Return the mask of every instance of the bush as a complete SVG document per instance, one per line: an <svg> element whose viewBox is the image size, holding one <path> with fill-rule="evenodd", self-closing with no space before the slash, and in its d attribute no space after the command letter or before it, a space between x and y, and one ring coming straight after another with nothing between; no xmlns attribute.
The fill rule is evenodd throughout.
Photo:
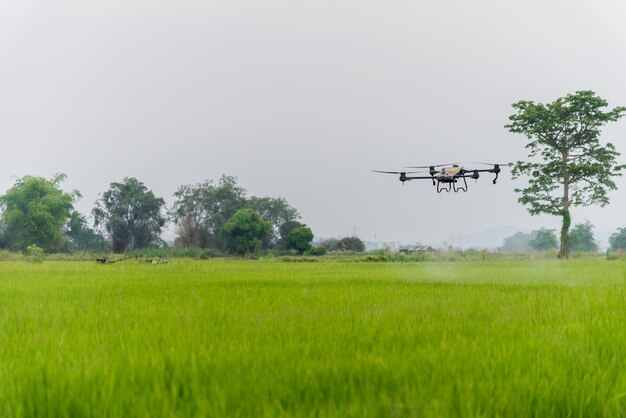
<svg viewBox="0 0 626 418"><path fill-rule="evenodd" d="M301 256L286 256L276 259L283 262L298 263L318 262L319 260L318 258Z"/></svg>
<svg viewBox="0 0 626 418"><path fill-rule="evenodd" d="M35 244L30 244L32 245L27 246L25 250L25 254L28 260L32 262L36 262L39 263L43 262L44 258L44 251L42 248Z"/></svg>
<svg viewBox="0 0 626 418"><path fill-rule="evenodd" d="M207 248L202 250L199 257L201 260L205 260L222 256L222 255L218 250L210 248Z"/></svg>
<svg viewBox="0 0 626 418"><path fill-rule="evenodd" d="M326 253L326 248L325 248L321 246L314 246L310 248L303 254L307 255L312 256L324 256Z"/></svg>
<svg viewBox="0 0 626 418"><path fill-rule="evenodd" d="M382 262L393 261L395 257L389 250L385 249L380 249L369 252L365 258L365 261L378 262Z"/></svg>
<svg viewBox="0 0 626 418"><path fill-rule="evenodd" d="M13 261L20 258L22 257L16 253L14 253L4 249L0 249L0 261Z"/></svg>
<svg viewBox="0 0 626 418"><path fill-rule="evenodd" d="M626 256L623 250L608 250L606 256L607 260L622 260L626 259Z"/></svg>

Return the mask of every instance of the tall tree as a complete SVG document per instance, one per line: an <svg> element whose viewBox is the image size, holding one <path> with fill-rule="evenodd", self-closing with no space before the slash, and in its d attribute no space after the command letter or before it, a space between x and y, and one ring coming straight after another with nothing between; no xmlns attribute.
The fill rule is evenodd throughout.
<svg viewBox="0 0 626 418"><path fill-rule="evenodd" d="M511 236L507 237L503 240L503 244L499 251L506 252L527 252L530 248L530 241L535 238L536 234L536 230L535 233L528 233L518 232Z"/></svg>
<svg viewBox="0 0 626 418"><path fill-rule="evenodd" d="M288 236L293 230L298 228L305 227L306 225L295 220L291 220L283 223L278 229L278 239L276 242L276 247L281 250L288 249L289 245L288 244Z"/></svg>
<svg viewBox="0 0 626 418"><path fill-rule="evenodd" d="M63 245L65 240L63 230L73 211L73 204L80 195L79 191L65 192L59 186L67 177L63 174L57 174L49 180L38 176L25 176L19 179L4 195L0 196L0 205L3 209L2 220L5 245L13 250L24 250L28 245L35 244L47 251L59 251Z"/></svg>
<svg viewBox="0 0 626 418"><path fill-rule="evenodd" d="M137 248L146 247L157 243L166 220L163 214L164 200L158 197L141 182L135 178L125 178L119 183L111 183L110 187L96 203L96 207L93 210L94 224L103 228L111 240L111 247L114 252L119 253L123 252L130 248Z"/></svg>
<svg viewBox="0 0 626 418"><path fill-rule="evenodd" d="M64 234L66 237L65 250L71 251L80 250L103 251L108 250L109 246L106 240L101 234L89 227L87 219L85 216L76 211L73 211L64 229Z"/></svg>
<svg viewBox="0 0 626 418"><path fill-rule="evenodd" d="M337 242L337 249L348 251L359 252L365 252L365 245L363 241L359 238L355 236L350 237L345 237Z"/></svg>
<svg viewBox="0 0 626 418"><path fill-rule="evenodd" d="M281 227L286 224L291 222L295 222L300 216L297 210L288 204L284 198L258 197L254 196L247 200L247 206L259 214L263 220L269 221L272 225L272 234L269 242L269 246L277 246L281 240Z"/></svg>
<svg viewBox="0 0 626 418"><path fill-rule="evenodd" d="M613 250L619 250L623 251L626 250L626 227L624 228L620 228L613 234L609 237L610 249Z"/></svg>
<svg viewBox="0 0 626 418"><path fill-rule="evenodd" d="M529 177L528 187L515 189L520 195L519 202L526 206L531 215L546 214L562 217L562 224L560 234L561 241L559 254L560 258L569 258L569 229L571 225L570 207L594 205L605 206L609 202L608 191L617 189L613 178L620 175L625 166L617 164L616 159L619 154L610 142L603 146L600 142L600 128L609 122L614 122L623 117L626 108L618 107L605 111L609 103L591 91L579 91L547 104L535 103L531 101L520 101L512 105L517 112L509 117L511 123L505 126L512 132L525 135L529 141L526 147L529 151L529 160L517 162L512 171L513 179L524 175Z"/></svg>
<svg viewBox="0 0 626 418"><path fill-rule="evenodd" d="M593 233L593 226L588 220L584 223L577 224L570 230L569 237L570 248L572 251L587 252L598 252L598 244Z"/></svg>
<svg viewBox="0 0 626 418"><path fill-rule="evenodd" d="M227 248L231 253L242 255L249 253L254 253L262 249L263 242L271 233L271 222L262 220L259 214L249 208L244 208L237 211L227 223L223 226L222 233L226 240Z"/></svg>
<svg viewBox="0 0 626 418"><path fill-rule="evenodd" d="M303 254L303 253L311 248L311 242L314 237L313 233L310 228L304 226L293 229L288 235L287 240L287 245L289 249L296 250L299 254Z"/></svg>
<svg viewBox="0 0 626 418"><path fill-rule="evenodd" d="M203 248L207 246L209 232L205 226L205 222L207 217L206 209L204 203L205 197L213 187L211 181L206 181L195 185L186 185L180 186L174 194L176 199L170 211L170 217L176 226L176 232L178 236L176 240L176 245L184 247L201 247Z"/></svg>
<svg viewBox="0 0 626 418"><path fill-rule="evenodd" d="M195 185L181 185L174 195L176 199L170 212L171 218L177 227L178 241L182 246L198 246L203 248L210 247L221 249L225 249L225 241L221 231L226 222L240 209L246 205L246 190L237 185L236 177L223 175L216 185L210 179Z"/></svg>
<svg viewBox="0 0 626 418"><path fill-rule="evenodd" d="M539 230L533 231L532 235L534 236L529 242L530 248L536 251L544 251L553 250L557 248L558 244L557 238L554 230L550 229L542 228Z"/></svg>

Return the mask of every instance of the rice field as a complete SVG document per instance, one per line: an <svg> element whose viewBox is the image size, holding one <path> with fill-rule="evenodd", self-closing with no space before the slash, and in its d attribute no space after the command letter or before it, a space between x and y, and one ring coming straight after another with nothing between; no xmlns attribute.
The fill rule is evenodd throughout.
<svg viewBox="0 0 626 418"><path fill-rule="evenodd" d="M203 261L175 260L163 265L127 264L101 265L89 262L0 262L0 417L226 417L334 416L339 417L626 416L626 262L599 260L534 262L460 262L380 263L342 262L292 263L273 261Z"/></svg>

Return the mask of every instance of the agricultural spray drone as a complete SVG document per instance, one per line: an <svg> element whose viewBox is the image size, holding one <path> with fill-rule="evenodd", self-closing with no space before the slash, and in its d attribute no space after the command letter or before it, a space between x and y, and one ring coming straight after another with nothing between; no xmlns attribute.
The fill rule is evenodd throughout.
<svg viewBox="0 0 626 418"><path fill-rule="evenodd" d="M478 162L472 164L478 164L492 166L492 168L476 169L478 168L469 168L458 165L460 163L450 163L426 166L419 166L405 167L412 169L429 169L422 171L385 171L373 170L374 172L388 174L395 174L399 175L399 179L403 184L407 181L416 180L431 180L433 185L436 186L438 194L444 191L448 192L452 191L456 192L461 191L465 192L468 190L467 177L476 180L480 177L480 173L491 173L496 174L492 181L495 185L502 167L510 167L513 163L482 163ZM428 173L428 176L412 176L409 174L421 174Z"/></svg>

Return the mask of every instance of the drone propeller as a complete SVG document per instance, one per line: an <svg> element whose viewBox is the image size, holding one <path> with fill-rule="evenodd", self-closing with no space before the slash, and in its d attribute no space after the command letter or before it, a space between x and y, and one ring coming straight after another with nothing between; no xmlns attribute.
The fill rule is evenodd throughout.
<svg viewBox="0 0 626 418"><path fill-rule="evenodd" d="M408 172L386 171L372 170L372 171L377 173L394 174L410 174L427 173L427 171L414 171Z"/></svg>
<svg viewBox="0 0 626 418"><path fill-rule="evenodd" d="M431 167L437 167L452 166L456 164L459 164L459 162L453 162L451 163L439 164L435 165L423 166L415 166L405 167L408 168L421 168L428 169Z"/></svg>
<svg viewBox="0 0 626 418"><path fill-rule="evenodd" d="M479 164L493 166L497 165L501 167L505 166L510 167L514 165L513 163L496 163L478 162L472 162L472 164Z"/></svg>

